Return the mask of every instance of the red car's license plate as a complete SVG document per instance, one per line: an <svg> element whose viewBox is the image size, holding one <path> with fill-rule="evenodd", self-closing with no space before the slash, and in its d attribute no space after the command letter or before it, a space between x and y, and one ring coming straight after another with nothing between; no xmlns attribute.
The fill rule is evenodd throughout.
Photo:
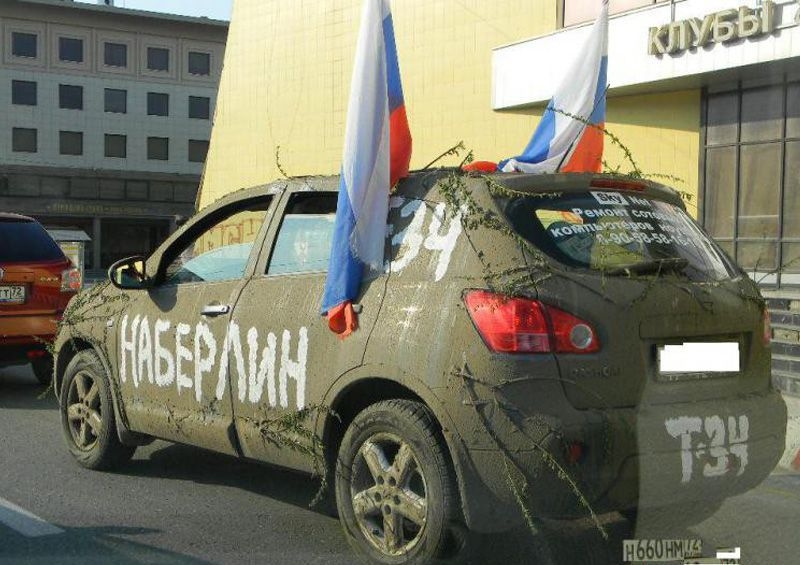
<svg viewBox="0 0 800 565"><path fill-rule="evenodd" d="M0 303L25 303L25 285L2 285L0 288Z"/></svg>

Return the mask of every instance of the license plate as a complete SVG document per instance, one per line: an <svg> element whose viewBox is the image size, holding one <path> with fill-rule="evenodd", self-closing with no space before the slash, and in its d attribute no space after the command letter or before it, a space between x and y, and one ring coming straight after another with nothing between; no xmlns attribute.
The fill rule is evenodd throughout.
<svg viewBox="0 0 800 565"><path fill-rule="evenodd" d="M4 285L0 287L0 303L25 303L25 285Z"/></svg>
<svg viewBox="0 0 800 565"><path fill-rule="evenodd" d="M658 348L659 367L660 373L734 373L740 371L740 354L738 342L727 342L701 343L686 343L679 345L668 345Z"/></svg>
<svg viewBox="0 0 800 565"><path fill-rule="evenodd" d="M673 562L700 556L702 551L702 540L688 538L671 540L651 539L629 539L623 540L623 563L638 562Z"/></svg>

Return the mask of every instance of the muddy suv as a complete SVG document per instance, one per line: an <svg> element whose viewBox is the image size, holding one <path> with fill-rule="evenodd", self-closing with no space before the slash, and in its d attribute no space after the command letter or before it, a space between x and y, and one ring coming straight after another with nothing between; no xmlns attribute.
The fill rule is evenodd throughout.
<svg viewBox="0 0 800 565"><path fill-rule="evenodd" d="M412 174L391 197L384 272L366 278L357 306L359 330L343 341L331 332L319 311L333 230L338 178L294 179L230 194L192 219L149 257L123 260L110 269L111 283L75 298L57 342L56 382L67 446L83 467L102 469L121 464L152 437L191 444L234 456L330 476L345 534L359 553L382 563L426 562L455 548L464 529L491 533L520 525L525 517L574 517L616 510L631 513L640 508L671 508L694 520L702 519L726 498L758 485L775 466L784 445L786 408L770 382L769 318L757 288L690 219L677 192L655 183L595 175L502 175L472 178L454 170Z"/></svg>
<svg viewBox="0 0 800 565"><path fill-rule="evenodd" d="M41 225L30 217L7 213L0 213L0 366L30 363L37 379L43 384L50 384L53 371L53 360L46 347L54 339L58 322L68 302L81 287L81 274L64 254L58 245Z"/></svg>

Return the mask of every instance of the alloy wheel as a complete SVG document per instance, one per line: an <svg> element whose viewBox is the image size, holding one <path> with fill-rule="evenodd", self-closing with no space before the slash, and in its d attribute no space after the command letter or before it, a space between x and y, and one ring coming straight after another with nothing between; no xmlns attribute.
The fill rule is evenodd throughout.
<svg viewBox="0 0 800 565"><path fill-rule="evenodd" d="M388 433L378 433L369 437L362 445L354 461L351 485L351 496L354 513L360 529L370 544L386 555L397 556L410 552L423 537L428 515L427 491L425 477L411 446L398 436Z"/></svg>

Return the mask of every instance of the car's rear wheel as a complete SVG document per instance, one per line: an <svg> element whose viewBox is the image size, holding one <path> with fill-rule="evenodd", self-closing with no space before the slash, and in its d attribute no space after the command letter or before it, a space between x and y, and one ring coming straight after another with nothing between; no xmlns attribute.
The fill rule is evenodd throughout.
<svg viewBox="0 0 800 565"><path fill-rule="evenodd" d="M48 354L41 357L38 357L31 360L31 367L34 375L40 384L47 386L52 382L53 372L53 359L51 355Z"/></svg>
<svg viewBox="0 0 800 565"><path fill-rule="evenodd" d="M89 469L102 470L111 469L129 460L136 448L132 446L125 446L118 439L109 380L104 367L96 353L90 350L85 350L77 353L67 366L63 380L60 405L63 429L68 448L79 464Z"/></svg>
<svg viewBox="0 0 800 565"><path fill-rule="evenodd" d="M342 442L337 462L335 484L339 516L348 539L357 552L375 562L388 564L427 563L453 550L453 518L457 508L457 493L447 452L434 418L429 409L420 403L406 400L390 400L376 403L358 414L348 429Z"/></svg>

